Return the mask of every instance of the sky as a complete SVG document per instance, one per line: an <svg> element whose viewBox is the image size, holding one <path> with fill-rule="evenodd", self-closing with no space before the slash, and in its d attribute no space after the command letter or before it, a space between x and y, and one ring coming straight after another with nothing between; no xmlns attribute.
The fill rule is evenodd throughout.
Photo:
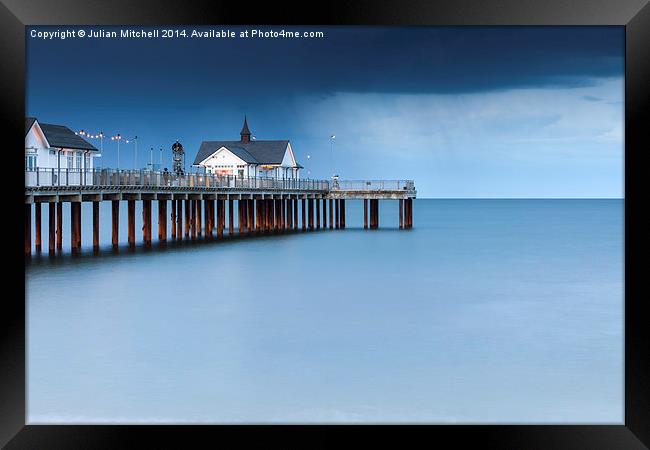
<svg viewBox="0 0 650 450"><path fill-rule="evenodd" d="M154 30L146 27L49 27L26 27L27 57L26 113L42 122L66 125L72 129L128 137L138 136L138 161L132 143L120 145L120 167L141 167L148 161L150 147L157 164L163 147L163 166L171 167L171 146L177 139L183 144L190 164L203 140L238 140L244 116L257 139L289 139L298 162L305 166L302 177L327 178L336 172L343 179L413 179L421 198L622 198L624 194L624 27L201 27L183 26L166 28L186 31L186 37L158 38L88 38L89 30ZM251 38L250 30L323 31L321 38ZM101 166L116 167L117 144L104 138ZM38 32L85 30L86 37L42 39ZM235 38L191 38L191 31L233 31ZM239 32L249 30L249 37L240 37Z"/></svg>

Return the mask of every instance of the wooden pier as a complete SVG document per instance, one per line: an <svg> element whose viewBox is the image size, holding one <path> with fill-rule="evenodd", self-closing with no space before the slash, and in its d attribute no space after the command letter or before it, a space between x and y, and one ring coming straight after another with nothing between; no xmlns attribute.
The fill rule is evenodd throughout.
<svg viewBox="0 0 650 450"><path fill-rule="evenodd" d="M100 201L111 201L111 241L113 248L118 248L120 215L119 206L121 201L127 201L127 230L129 247L136 247L135 216L136 202L142 202L142 242L144 246L152 246L152 202L157 202L157 236L160 243L168 242L167 228L168 211L171 228L170 240L196 239L235 234L235 209L237 213L237 235L248 235L295 230L344 229L346 200L356 199L363 200L363 229L377 229L379 225L379 200L397 200L399 204L399 229L412 229L413 199L417 196L413 181L338 181L227 177L199 174L176 176L166 172L97 170L83 171L41 169L26 172L25 199L25 255L31 255L33 246L36 253L42 252L41 231L42 205L47 204L48 224L48 253L53 254L62 250L63 220L63 202L70 202L70 249L74 254L81 249L81 202L92 202L92 217L93 249L99 249ZM34 211L34 236L32 236L32 207Z"/></svg>

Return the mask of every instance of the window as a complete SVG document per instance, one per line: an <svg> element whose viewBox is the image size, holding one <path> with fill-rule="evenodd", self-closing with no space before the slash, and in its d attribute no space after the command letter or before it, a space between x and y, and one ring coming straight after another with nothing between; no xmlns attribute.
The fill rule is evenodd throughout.
<svg viewBox="0 0 650 450"><path fill-rule="evenodd" d="M84 168L89 169L90 167L90 157L87 153L85 156Z"/></svg>
<svg viewBox="0 0 650 450"><path fill-rule="evenodd" d="M26 170L35 170L37 166L37 156L35 155L26 155L25 159L26 161L26 167L25 165Z"/></svg>
<svg viewBox="0 0 650 450"><path fill-rule="evenodd" d="M82 167L82 152L77 152L76 155L76 165L77 169L81 169Z"/></svg>
<svg viewBox="0 0 650 450"><path fill-rule="evenodd" d="M73 163L74 163L73 159L73 155L72 153L68 153L66 154L67 162L67 168L69 169L73 169Z"/></svg>

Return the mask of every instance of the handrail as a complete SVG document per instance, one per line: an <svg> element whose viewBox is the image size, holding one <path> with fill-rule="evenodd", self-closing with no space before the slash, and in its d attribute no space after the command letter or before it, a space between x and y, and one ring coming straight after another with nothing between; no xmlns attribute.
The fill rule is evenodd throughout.
<svg viewBox="0 0 650 450"><path fill-rule="evenodd" d="M325 180L282 178L250 177L241 177L230 175L220 175L200 173L191 173L180 175L169 172L148 170L78 169L35 168L25 170L25 187L93 186L112 187L169 187L208 188L216 189L223 188L256 189L307 190L316 190L325 191L329 190L329 182Z"/></svg>
<svg viewBox="0 0 650 450"><path fill-rule="evenodd" d="M128 188L156 188L223 189L256 189L308 191L397 191L410 193L415 192L414 180L340 180L336 178L330 181L326 180L286 178L246 177L200 173L188 173L180 175L169 172L149 170L78 169L32 168L25 170L25 187L30 188L51 188L76 186L109 188L113 187Z"/></svg>

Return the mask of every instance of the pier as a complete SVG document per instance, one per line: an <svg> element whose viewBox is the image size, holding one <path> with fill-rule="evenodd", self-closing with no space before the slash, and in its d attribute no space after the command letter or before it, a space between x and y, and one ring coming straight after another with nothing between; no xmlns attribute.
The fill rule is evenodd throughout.
<svg viewBox="0 0 650 450"><path fill-rule="evenodd" d="M86 170L64 169L35 169L25 171L25 255L31 255L33 246L37 254L42 252L42 221L43 205L47 205L48 251L51 255L62 250L63 222L63 202L70 202L70 223L71 251L76 254L81 248L81 202L92 202L93 249L99 249L99 202L106 201L111 202L112 247L117 248L119 240L120 202L127 201L128 246L136 246L135 213L136 202L142 202L142 243L147 247L152 245L152 202L158 202L158 212L156 220L158 241L192 239L235 234L235 209L237 213L237 235L248 235L295 230L344 229L346 225L346 200L363 200L363 229L375 229L379 227L379 200L395 200L399 202L397 223L400 229L412 229L413 201L416 196L414 181L407 180L331 180L256 178L202 174L177 175L167 172L143 170L138 171L103 169ZM32 207L35 220L34 233L32 237ZM168 237L168 219L171 233Z"/></svg>

